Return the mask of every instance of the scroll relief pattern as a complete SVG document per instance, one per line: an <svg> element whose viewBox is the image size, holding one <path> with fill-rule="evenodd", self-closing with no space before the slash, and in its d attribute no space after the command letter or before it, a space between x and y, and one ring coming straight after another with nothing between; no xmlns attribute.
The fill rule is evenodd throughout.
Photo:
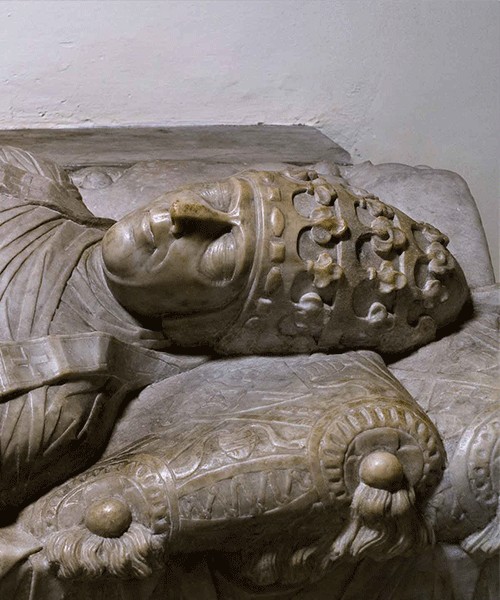
<svg viewBox="0 0 500 600"><path fill-rule="evenodd" d="M439 482L444 464L444 451L437 430L402 387L390 376L377 356L366 353L308 359L271 359L277 372L291 381L286 391L269 398L268 392L246 391L244 386L235 389L235 374L225 393L247 407L243 410L226 409L223 415L190 419L187 423L163 430L56 489L27 510L23 517L32 535L44 540L44 551L62 579L111 575L118 577L148 577L171 554L210 549L245 556L245 577L256 584L285 583L317 575L342 556L393 556L413 551L432 542L434 533L421 515L421 505ZM283 539L268 556L266 549L279 531ZM293 522L294 538L288 538L285 524ZM251 367L255 381L259 381L259 363ZM203 389L198 391L200 406L205 401Z"/></svg>

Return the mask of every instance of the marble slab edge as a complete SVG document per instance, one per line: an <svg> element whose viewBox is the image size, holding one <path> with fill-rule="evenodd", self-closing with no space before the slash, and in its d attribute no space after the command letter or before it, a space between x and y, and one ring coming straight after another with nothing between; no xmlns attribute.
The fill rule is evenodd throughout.
<svg viewBox="0 0 500 600"><path fill-rule="evenodd" d="M117 166L126 167L140 161L169 160L199 160L215 162L237 162L246 163L271 161L298 164L309 164L324 161L347 165L352 163L349 153L315 128L307 126L259 125L217 125L213 126L147 127L129 127L26 129L0 130L0 146L9 145L23 148L51 159L65 167L73 169L89 166Z"/></svg>

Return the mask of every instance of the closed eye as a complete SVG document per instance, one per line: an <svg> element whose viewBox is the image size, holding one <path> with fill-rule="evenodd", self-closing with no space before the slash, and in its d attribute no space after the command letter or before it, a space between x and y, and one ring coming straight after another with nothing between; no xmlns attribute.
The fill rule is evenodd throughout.
<svg viewBox="0 0 500 600"><path fill-rule="evenodd" d="M233 200L233 187L229 181L224 181L222 182L218 182L206 184L200 192L200 196L212 207L222 212L229 212L232 206Z"/></svg>
<svg viewBox="0 0 500 600"><path fill-rule="evenodd" d="M216 285L222 285L230 281L233 277L236 267L236 241L234 236L230 231L209 244L200 262L199 269L206 276Z"/></svg>

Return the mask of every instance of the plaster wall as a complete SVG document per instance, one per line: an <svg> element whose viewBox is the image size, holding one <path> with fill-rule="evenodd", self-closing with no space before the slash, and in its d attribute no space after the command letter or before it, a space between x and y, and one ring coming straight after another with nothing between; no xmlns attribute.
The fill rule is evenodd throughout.
<svg viewBox="0 0 500 600"><path fill-rule="evenodd" d="M428 165L458 171L468 182L480 208L498 274L498 206L500 107L500 3L492 1L248 0L26 1L0 1L0 129L142 125L240 124L267 123L313 125L349 150L356 161L397 162Z"/></svg>

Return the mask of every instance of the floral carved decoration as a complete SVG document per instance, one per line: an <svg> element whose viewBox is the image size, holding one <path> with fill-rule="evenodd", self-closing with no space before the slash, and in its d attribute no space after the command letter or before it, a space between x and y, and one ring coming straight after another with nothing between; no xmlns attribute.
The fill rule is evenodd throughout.
<svg viewBox="0 0 500 600"><path fill-rule="evenodd" d="M419 223L419 229L427 240L432 243L433 242L438 242L443 245L447 246L449 242L449 238L435 227L427 223Z"/></svg>
<svg viewBox="0 0 500 600"><path fill-rule="evenodd" d="M358 205L362 208L368 210L371 215L375 217L384 217L388 219L394 219L394 211L391 206L385 204L376 197L364 197L359 200Z"/></svg>
<svg viewBox="0 0 500 600"><path fill-rule="evenodd" d="M402 230L394 225L392 221L386 217L380 216L375 219L371 224L373 234L371 238L371 243L374 250L379 256L385 257L394 251L403 251L407 244L407 240L406 236Z"/></svg>
<svg viewBox="0 0 500 600"><path fill-rule="evenodd" d="M426 251L426 255L429 261L428 271L436 275L443 275L449 271L453 270L455 266L455 261L443 244L436 241L430 244Z"/></svg>
<svg viewBox="0 0 500 600"><path fill-rule="evenodd" d="M328 286L333 282L339 280L343 275L343 270L341 266L334 262L331 256L326 252L322 252L315 261L307 261L307 270L314 274L314 280L313 282L315 287L320 289Z"/></svg>
<svg viewBox="0 0 500 600"><path fill-rule="evenodd" d="M403 289L407 284L407 277L402 273L394 269L392 262L384 260L377 271L374 267L368 268L368 276L369 280L377 280L380 293L386 294Z"/></svg>
<svg viewBox="0 0 500 600"><path fill-rule="evenodd" d="M313 292L310 292L303 295L297 305L297 311L295 315L295 324L298 329L307 329L322 320L324 306L323 302L319 295Z"/></svg>
<svg viewBox="0 0 500 600"><path fill-rule="evenodd" d="M394 315L388 312L387 308L381 302L375 302L370 306L368 314L366 318L372 325L381 326L387 328L391 327L394 323Z"/></svg>
<svg viewBox="0 0 500 600"><path fill-rule="evenodd" d="M311 214L311 218L313 221L313 226L311 230L311 235L314 241L319 244L322 245L328 244L332 239L340 239L348 230L347 224L343 218L335 216L330 209L324 206L322 206L313 210Z"/></svg>
<svg viewBox="0 0 500 600"><path fill-rule="evenodd" d="M447 289L439 280L435 279L428 279L425 284L422 290L423 295L424 299L424 306L429 309L434 307L436 303L442 303L449 299L449 293Z"/></svg>

